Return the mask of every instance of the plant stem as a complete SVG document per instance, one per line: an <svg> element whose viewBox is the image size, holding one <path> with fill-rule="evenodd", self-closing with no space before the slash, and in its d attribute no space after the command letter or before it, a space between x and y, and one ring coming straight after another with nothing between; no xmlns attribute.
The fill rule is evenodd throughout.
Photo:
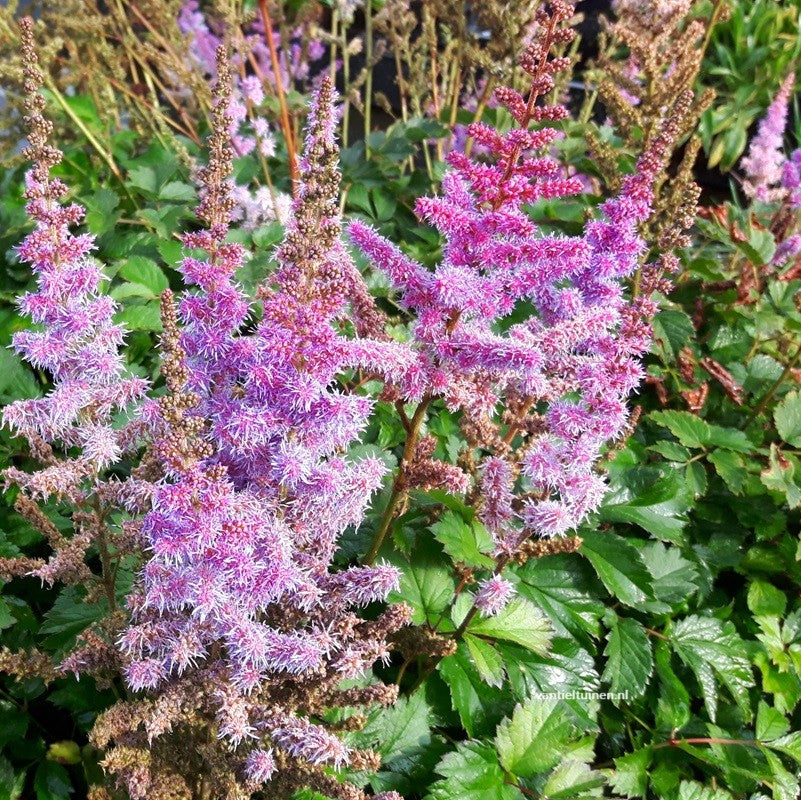
<svg viewBox="0 0 801 800"><path fill-rule="evenodd" d="M364 561L365 564L372 565L375 560L393 520L396 512L407 493L406 478L406 472L414 457L421 428L426 416L427 410L433 398L425 397L418 406L409 424L409 430L401 459L390 497L380 523Z"/></svg>
<svg viewBox="0 0 801 800"><path fill-rule="evenodd" d="M367 70L365 82L364 119L364 127L365 147L366 157L370 156L369 138L371 131L371 119L373 84L373 23L372 0L365 0L365 54Z"/></svg>
<svg viewBox="0 0 801 800"><path fill-rule="evenodd" d="M759 414L763 412L783 383L801 359L801 344L794 356L784 369L782 373L772 386L759 402L749 415L745 423L745 427L751 424Z"/></svg>

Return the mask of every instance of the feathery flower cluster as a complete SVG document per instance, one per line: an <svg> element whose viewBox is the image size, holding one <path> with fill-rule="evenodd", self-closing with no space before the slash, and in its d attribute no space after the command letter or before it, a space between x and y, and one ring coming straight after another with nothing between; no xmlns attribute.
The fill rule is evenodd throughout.
<svg viewBox="0 0 801 800"><path fill-rule="evenodd" d="M250 781L287 780L273 775L282 763L304 763L322 781L321 765L339 766L368 758L307 717L337 703L339 682L364 675L376 660L388 658L386 637L409 621L405 606L391 607L374 621L362 621L353 610L384 598L399 583L396 569L385 564L330 572L339 535L349 526L359 524L371 495L381 483L385 466L376 458L351 459L345 454L365 426L372 406L367 398L335 390L336 376L366 356L378 361L391 343L345 340L334 323L347 313L346 300L358 273L340 239L333 88L324 80L311 110L300 183L283 243L276 254L280 267L273 287L260 290L262 317L251 334L240 332L251 310L234 277L244 255L241 246L226 241L231 210L229 80L225 52L220 50L210 163L200 174L204 193L197 214L207 227L184 236L184 246L205 256L187 255L180 267L186 282L199 290L184 297L179 307L184 328L180 343L187 393L194 400L188 416L206 423L195 427L200 446L186 457L167 459L172 481L157 488L141 529L151 556L142 573L141 590L129 599L134 621L121 642L131 660L127 678L132 688L163 690L186 674L209 689L219 735L235 747ZM394 692L381 686L346 691L346 705L391 701ZM172 441L170 420L164 418L165 439Z"/></svg>
<svg viewBox="0 0 801 800"><path fill-rule="evenodd" d="M112 321L117 304L98 290L104 277L100 266L91 256L95 238L90 234L73 234L69 228L81 222L85 210L77 204L62 205L60 201L69 189L58 179L50 176L50 169L61 161L62 153L46 143L53 125L41 115L45 101L39 90L43 82L30 34L24 38L23 53L26 62L25 85L29 145L23 154L35 165L26 175L26 211L37 225L17 249L19 259L30 264L38 288L19 299L19 308L37 327L14 334L13 346L33 367L47 371L53 378L53 389L43 398L16 401L3 409L3 420L15 433L52 444L60 443L64 447L81 446L86 469L99 470L116 461L122 448L121 433L111 426L111 415L140 397L146 386L141 379L126 377L119 349L123 339L123 329ZM26 19L21 23L23 32L29 32Z"/></svg>
<svg viewBox="0 0 801 800"><path fill-rule="evenodd" d="M743 190L749 198L769 202L781 199L785 191L781 185L785 160L783 145L783 138L787 120L789 102L795 83L795 73L790 73L786 78L759 125L757 134L751 141L748 154L740 161L745 174L743 182Z"/></svg>
<svg viewBox="0 0 801 800"><path fill-rule="evenodd" d="M36 279L36 290L22 296L18 305L36 327L15 333L12 346L32 365L49 373L54 386L41 398L18 400L3 408L3 424L27 440L32 454L44 465L30 474L14 467L4 470L5 481L22 489L14 507L46 537L54 552L47 562L37 559L1 559L0 572L5 575L32 574L49 583L59 581L89 585L94 577L84 561L85 552L104 526L88 501L93 491L113 488L99 479L102 472L116 461L137 437L133 425L114 426L113 415L141 399L147 383L127 375L119 350L125 331L112 320L117 304L99 290L104 277L100 265L90 256L94 240L90 234L73 234L69 229L81 221L85 210L77 204L62 205L61 201L69 189L49 171L62 160L61 152L47 143L53 125L41 115L46 102L40 91L43 81L33 40L32 20L25 18L20 23L25 72L26 118L29 142L24 154L34 165L26 176L26 211L36 225L18 248L19 259L29 264ZM74 532L64 536L36 504L53 496L73 506Z"/></svg>
<svg viewBox="0 0 801 800"><path fill-rule="evenodd" d="M636 226L650 215L651 183L664 162L667 131L639 161L636 174L625 179L619 196L602 204L603 217L590 222L581 238L541 233L524 209L528 203L579 192L580 180L564 177L559 162L540 153L559 136L553 126L529 130L531 121L559 121L568 115L562 106L536 106L536 99L552 90L553 74L568 67L567 59L548 57L552 41L570 41L574 33L560 26L574 14L571 4L556 2L539 15L542 36L527 49L521 63L533 80L528 99L510 89L499 89L498 96L520 126L504 135L481 123L471 126L471 136L495 155L494 162L475 162L457 152L448 157L453 170L443 179L443 196L419 200L417 213L439 229L445 240L443 261L431 273L363 223L352 223L349 234L358 247L388 275L405 308L414 315L414 346L421 360L413 384L400 384L408 399L443 397L445 404L473 421L478 445L493 453L485 462L482 488L484 521L495 536L499 553L510 554L525 535L562 536L600 504L605 485L594 469L604 443L622 434L628 415L626 400L643 376L639 358L650 346L649 332L641 317L653 311L644 299L634 306L626 302L622 282L636 270L644 250ZM527 321L504 328L503 321L524 302L536 310ZM521 459L509 455L509 446L519 433L526 443ZM514 484L521 477L528 497L515 511ZM481 589L491 610L499 587Z"/></svg>

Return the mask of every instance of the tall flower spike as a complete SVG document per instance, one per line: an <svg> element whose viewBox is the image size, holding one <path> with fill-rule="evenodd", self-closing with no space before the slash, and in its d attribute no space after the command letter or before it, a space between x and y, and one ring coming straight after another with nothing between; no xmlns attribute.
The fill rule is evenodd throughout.
<svg viewBox="0 0 801 800"><path fill-rule="evenodd" d="M795 83L795 73L791 72L786 78L759 125L757 133L750 143L748 154L740 161L744 172L743 190L749 198L769 202L781 199L785 190L780 184L785 160L783 149L783 140L787 119L789 102Z"/></svg>
<svg viewBox="0 0 801 800"><path fill-rule="evenodd" d="M499 555L510 557L525 536L563 536L600 504L606 487L594 468L605 442L622 434L627 418L626 400L643 375L639 359L649 342L647 327L637 323L651 309L646 303L631 307L624 296L624 280L638 268L644 248L636 227L651 214L651 185L666 156L666 142L677 134L690 98L684 96L675 107L676 120L657 136L638 163L637 174L625 179L619 196L606 202L580 238L541 233L526 211L524 205L581 191L579 180L567 178L557 160L542 152L560 136L554 127L529 128L532 122L566 118L565 108L536 104L553 86L553 74L568 67L567 60L548 56L552 43L571 39L572 31L563 27L574 11L570 4L556 1L538 13L539 34L520 61L532 82L528 98L504 87L497 95L521 127L503 134L480 122L470 126L471 137L494 157L491 161L473 161L461 153L451 153L442 196L420 199L417 213L439 229L445 241L442 261L431 273L361 222L350 225L351 238L387 275L413 319L414 344L423 365L416 387L400 384L408 399L442 399L450 409L461 411L464 427L487 458L482 481L484 519L494 535ZM522 302L532 305L535 313L525 322L504 327L503 322ZM404 461L399 482L407 480L415 460ZM508 453L514 442L521 459ZM516 482L523 497L515 498Z"/></svg>
<svg viewBox="0 0 801 800"><path fill-rule="evenodd" d="M3 410L3 422L17 434L65 447L82 447L84 469L99 470L114 462L121 452L120 434L111 426L111 415L140 397L146 385L141 379L126 377L119 351L124 330L113 322L116 303L98 290L104 278L99 264L91 256L95 238L89 234L72 234L69 228L82 220L85 210L77 204L62 205L60 201L69 189L49 172L61 161L62 153L47 143L53 125L43 117L45 101L39 90L43 83L33 39L32 21L26 18L20 22L24 63L26 123L30 140L23 154L34 163L26 176L26 211L37 225L17 249L20 260L29 263L36 278L36 290L21 297L18 307L37 327L14 334L13 347L33 366L51 373L54 388L43 398L16 401Z"/></svg>
<svg viewBox="0 0 801 800"><path fill-rule="evenodd" d="M391 607L375 621L360 620L355 609L385 598L398 581L397 570L385 564L330 572L339 536L349 525L358 525L385 469L377 458L349 459L346 454L366 424L372 406L365 397L335 390L336 376L373 347L391 349L392 343L344 339L336 322L348 314L347 298L356 270L340 240L333 87L324 80L312 106L297 195L283 243L276 252L279 265L273 288L261 289L262 313L253 333L241 330L250 306L234 281L241 250L225 241L229 200L225 64L220 53L211 152L199 213L209 227L184 237L187 245L205 250L205 259L184 258L182 270L199 288L182 300L183 337L165 327L175 364L181 360L174 344L180 340L189 386L197 401L190 414L209 423L195 431L207 449L190 458L172 458L172 481L158 488L141 530L152 554L131 601L134 622L120 642L131 661L127 677L133 689L150 688L162 694L185 676L202 691L213 716L208 724L227 745L252 784L269 779L281 797L308 783L340 796L322 767L375 762L375 756L350 749L315 719L329 706L392 701L395 691L380 685L349 691L339 700L339 683L363 675L376 660L388 657L387 636L409 621L406 607ZM165 418L177 405L168 401L161 406L168 443L177 421ZM342 784L341 797L364 798L358 789Z"/></svg>

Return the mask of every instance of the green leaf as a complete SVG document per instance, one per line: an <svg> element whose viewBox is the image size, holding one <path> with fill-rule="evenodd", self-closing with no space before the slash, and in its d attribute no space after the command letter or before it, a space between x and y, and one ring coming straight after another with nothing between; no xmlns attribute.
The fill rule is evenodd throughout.
<svg viewBox="0 0 801 800"><path fill-rule="evenodd" d="M778 434L784 441L794 447L801 447L801 392L793 391L787 394L774 410L774 420Z"/></svg>
<svg viewBox="0 0 801 800"><path fill-rule="evenodd" d="M785 735L766 743L767 746L790 757L801 764L801 731L796 731Z"/></svg>
<svg viewBox="0 0 801 800"><path fill-rule="evenodd" d="M561 701L533 699L524 705L517 705L511 718L503 721L498 728L495 741L500 761L506 770L520 777L529 777L552 768L562 759L564 749L574 736L574 729L566 708Z"/></svg>
<svg viewBox="0 0 801 800"><path fill-rule="evenodd" d="M552 640L551 648L545 656L541 656L514 645L497 645L505 660L510 685L517 700L524 702L534 695L581 693L594 693L600 690L600 679L595 667L595 660L592 654L579 646L575 639L558 637ZM598 699L576 696L563 701L573 714L578 724L585 730L598 730L596 718L600 704Z"/></svg>
<svg viewBox="0 0 801 800"><path fill-rule="evenodd" d="M798 778L787 770L782 763L780 758L766 748L762 747L761 750L771 770L773 796L774 800L797 800L799 796L799 790L800 786Z"/></svg>
<svg viewBox="0 0 801 800"><path fill-rule="evenodd" d="M15 624L16 620L12 614L9 606L4 599L0 598L0 631Z"/></svg>
<svg viewBox="0 0 801 800"><path fill-rule="evenodd" d="M458 714L467 733L471 736L489 733L501 718L507 714L510 709L511 703L507 696L485 683L471 661L466 646L462 642L458 648L457 652L443 659L437 667L439 674L449 687L452 707Z"/></svg>
<svg viewBox="0 0 801 800"><path fill-rule="evenodd" d="M710 787L706 787L693 781L681 781L679 788L679 792L677 800L734 800L733 796L727 791L720 789Z"/></svg>
<svg viewBox="0 0 801 800"><path fill-rule="evenodd" d="M550 800L567 800L572 797L578 800L587 800L592 797L603 797L601 788L606 782L604 775L597 771L592 770L586 763L571 759L565 759L549 776L543 787L542 795Z"/></svg>
<svg viewBox="0 0 801 800"><path fill-rule="evenodd" d="M503 684L505 673L504 662L502 657L493 645L467 632L464 636L464 641L481 678L490 686L499 687Z"/></svg>
<svg viewBox="0 0 801 800"><path fill-rule="evenodd" d="M670 663L671 659L671 653L665 641L659 640L655 648L655 658L656 672L659 679L659 691L656 713L656 720L660 727L671 729L678 729L684 727L690 719L690 698L686 687L673 670Z"/></svg>
<svg viewBox="0 0 801 800"><path fill-rule="evenodd" d="M476 520L468 524L462 517L452 511L446 511L438 522L430 527L436 539L442 543L446 553L457 563L462 563L468 566L490 568L494 567L494 561L486 554L492 551L493 543L489 534L481 523Z"/></svg>
<svg viewBox="0 0 801 800"><path fill-rule="evenodd" d="M552 631L551 626L546 616L529 601L521 598L510 601L496 616L486 618L475 617L468 627L468 632L474 635L488 637L516 643L536 653L543 654L547 651Z"/></svg>
<svg viewBox="0 0 801 800"><path fill-rule="evenodd" d="M651 763L652 751L648 748L644 748L614 759L615 769L608 774L608 781L610 786L616 794L629 798L642 798L646 796L648 781L648 769Z"/></svg>
<svg viewBox="0 0 801 800"><path fill-rule="evenodd" d="M666 309L661 311L653 318L654 342L663 361L674 361L680 351L695 336L695 330L691 319L685 312L678 310Z"/></svg>
<svg viewBox="0 0 801 800"><path fill-rule="evenodd" d="M39 385L31 372L11 350L4 348L0 348L0 400L11 400L36 396L40 391Z"/></svg>
<svg viewBox="0 0 801 800"><path fill-rule="evenodd" d="M708 424L701 418L691 412L669 410L671 411L660 411L651 413L649 418L666 428L684 445L691 448L699 448L708 442L711 432Z"/></svg>
<svg viewBox="0 0 801 800"><path fill-rule="evenodd" d="M115 322L122 325L128 330L157 331L161 331L162 327L159 307L154 303L146 305L137 304L128 305L115 315Z"/></svg>
<svg viewBox="0 0 801 800"><path fill-rule="evenodd" d="M432 625L436 623L440 615L450 604L455 588L454 581L447 562L443 557L441 548L429 538L418 541L410 562L395 552L388 557L401 571L400 585L398 591L390 594L390 602L407 602L413 609L412 620L414 624L419 625L427 622Z"/></svg>
<svg viewBox="0 0 801 800"><path fill-rule="evenodd" d="M747 597L748 608L754 615L780 617L784 615L786 607L787 599L785 594L766 581L759 579L753 579L749 585Z"/></svg>
<svg viewBox="0 0 801 800"><path fill-rule="evenodd" d="M195 187L189 184L178 181L172 181L167 183L158 190L158 199L163 200L181 202L191 202L196 200L197 194Z"/></svg>
<svg viewBox="0 0 801 800"><path fill-rule="evenodd" d="M624 522L637 525L657 537L671 541L678 540L686 523L686 512L691 505L692 495L690 487L680 472L672 468L638 468L627 470L618 476L604 500L599 513L602 522Z"/></svg>
<svg viewBox="0 0 801 800"><path fill-rule="evenodd" d="M744 253L754 266L761 267L768 263L774 255L776 248L776 243L773 234L768 230L758 228L754 228L750 233L749 239L746 242L739 239L733 239L734 245Z"/></svg>
<svg viewBox="0 0 801 800"><path fill-rule="evenodd" d="M67 800L74 791L67 771L62 766L51 761L41 761L37 769L34 780L34 789L38 800Z"/></svg>
<svg viewBox="0 0 801 800"><path fill-rule="evenodd" d="M16 773L12 764L4 757L0 754L0 800L21 800L25 781L25 771Z"/></svg>
<svg viewBox="0 0 801 800"><path fill-rule="evenodd" d="M609 532L584 531L582 535L583 541L580 552L587 557L601 580L611 594L624 604L636 607L653 596L652 580L639 551L623 538Z"/></svg>
<svg viewBox="0 0 801 800"><path fill-rule="evenodd" d="M519 593L529 599L549 616L558 635L571 635L583 640L600 635L599 620L604 611L604 606L598 598L598 592L601 588L587 564L575 556L560 555L530 560L520 571L521 582L518 586Z"/></svg>
<svg viewBox="0 0 801 800"><path fill-rule="evenodd" d="M710 434L705 444L714 446L740 453L751 453L754 449L754 445L747 436L744 431L738 429L719 426L714 424L709 426L710 430Z"/></svg>
<svg viewBox="0 0 801 800"><path fill-rule="evenodd" d="M604 681L608 682L612 693L626 693L626 700L637 698L643 694L653 671L653 656L650 640L642 625L634 619L615 616L608 638L604 655L608 659L601 677Z"/></svg>
<svg viewBox="0 0 801 800"><path fill-rule="evenodd" d="M714 465L716 471L731 491L735 494L740 494L746 482L748 475L743 458L735 452L721 449L710 453L708 457L709 461Z"/></svg>
<svg viewBox="0 0 801 800"><path fill-rule="evenodd" d="M364 728L363 733L368 741L378 741L378 750L383 757L383 763L392 768L397 767L399 771L403 771L398 762L409 758L416 752L428 745L431 740L431 710L423 691L418 691L409 697L399 698L394 705L382 711Z"/></svg>
<svg viewBox="0 0 801 800"><path fill-rule="evenodd" d="M698 585L698 571L695 565L683 557L678 547L666 546L660 542L649 542L639 550L653 579L653 594L659 600L672 605L683 603L697 591Z"/></svg>
<svg viewBox="0 0 801 800"><path fill-rule="evenodd" d="M494 748L474 741L458 744L456 751L446 755L437 767L437 772L443 779L434 783L426 796L427 800L522 800L523 794L515 787L508 785Z"/></svg>
<svg viewBox="0 0 801 800"><path fill-rule="evenodd" d="M40 634L47 637L45 641L46 647L60 651L66 650L73 645L77 636L87 628L102 617L108 611L108 605L106 601L89 603L85 603L75 587L67 587L61 591L51 609L44 615L44 619L40 629Z"/></svg>
<svg viewBox="0 0 801 800"><path fill-rule="evenodd" d="M141 190L147 194L155 195L157 189L158 183L156 172L152 167L146 166L140 166L131 170L128 174L127 185Z"/></svg>
<svg viewBox="0 0 801 800"><path fill-rule="evenodd" d="M785 717L780 711L761 700L758 707L755 732L757 740L764 742L777 739L784 736L787 732L789 728L789 724Z"/></svg>
<svg viewBox="0 0 801 800"><path fill-rule="evenodd" d="M118 273L120 277L133 283L141 284L149 288L155 296L159 296L170 285L162 269L153 260L140 256L130 256Z"/></svg>
<svg viewBox="0 0 801 800"><path fill-rule="evenodd" d="M716 719L718 700L717 681L725 685L746 717L751 718L748 690L754 683L749 660L744 656L745 646L731 622L723 622L715 618L692 615L676 623L669 638L673 648L679 657L694 673L701 687L706 708L712 722Z"/></svg>

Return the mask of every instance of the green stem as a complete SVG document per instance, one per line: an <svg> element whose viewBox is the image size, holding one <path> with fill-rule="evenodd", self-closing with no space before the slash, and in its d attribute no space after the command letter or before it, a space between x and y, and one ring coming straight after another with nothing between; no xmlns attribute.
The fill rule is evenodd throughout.
<svg viewBox="0 0 801 800"><path fill-rule="evenodd" d="M749 415L744 426L746 427L751 424L759 414L763 412L783 383L801 359L801 344L792 359L786 366L782 373L772 386L759 402Z"/></svg>
<svg viewBox="0 0 801 800"><path fill-rule="evenodd" d="M366 0L365 9L365 52L367 71L365 83L364 120L365 151L368 159L370 155L369 138L371 131L371 119L373 84L373 23L372 0Z"/></svg>
<svg viewBox="0 0 801 800"><path fill-rule="evenodd" d="M407 493L406 480L406 472L414 457L421 428L432 398L427 397L422 400L409 424L409 429L402 457L389 499L380 523L364 561L368 566L373 564L389 530L397 510Z"/></svg>

